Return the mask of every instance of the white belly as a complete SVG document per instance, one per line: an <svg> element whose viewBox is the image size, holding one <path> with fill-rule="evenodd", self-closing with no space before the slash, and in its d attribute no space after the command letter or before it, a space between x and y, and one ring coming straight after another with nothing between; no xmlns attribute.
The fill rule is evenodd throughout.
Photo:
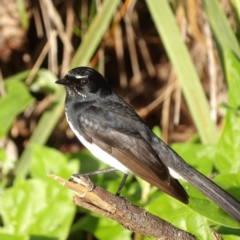
<svg viewBox="0 0 240 240"><path fill-rule="evenodd" d="M75 130L70 121L68 121L69 125L74 133L85 147L96 157L103 162L125 173L129 173L130 171L122 164L116 159L106 152L104 151L94 143L89 143L88 140L87 142L83 136L82 136Z"/></svg>

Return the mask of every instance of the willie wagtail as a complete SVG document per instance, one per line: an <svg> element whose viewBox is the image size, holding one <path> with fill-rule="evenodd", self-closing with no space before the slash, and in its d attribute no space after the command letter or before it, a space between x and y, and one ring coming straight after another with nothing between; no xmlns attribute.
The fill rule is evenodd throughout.
<svg viewBox="0 0 240 240"><path fill-rule="evenodd" d="M155 186L171 196L186 204L188 203L188 196L185 190L176 179L178 175L189 182L239 222L240 222L240 202L239 202L209 179L190 166L175 152L160 139L147 127L143 121L131 107L122 99L114 93L108 85L103 76L95 70L88 67L80 67L72 69L63 79L56 81L56 83L64 85L66 89L65 111L67 120L72 130L85 147L87 147L97 158L113 167L107 170L93 172L98 173L119 170L125 173L124 182L129 173L135 174L151 184ZM119 189L118 194L121 194Z"/></svg>

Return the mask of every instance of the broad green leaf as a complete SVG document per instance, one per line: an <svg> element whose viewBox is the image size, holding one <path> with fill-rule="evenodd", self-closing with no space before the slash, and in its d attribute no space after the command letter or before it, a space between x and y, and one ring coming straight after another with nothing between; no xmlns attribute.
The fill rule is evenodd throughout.
<svg viewBox="0 0 240 240"><path fill-rule="evenodd" d="M5 240L29 240L29 237L26 235L10 234L9 232L9 234L1 232L1 228L0 231L0 239Z"/></svg>
<svg viewBox="0 0 240 240"><path fill-rule="evenodd" d="M240 228L240 224L226 213L219 207L200 192L198 190L188 183L184 183L184 186L187 191L187 192L190 197L190 203L186 206L188 207L209 219L210 221L220 225L232 228ZM218 185L235 197L236 199L240 199L240 195L239 191L240 187L240 174L221 174L223 175L218 175L213 181Z"/></svg>
<svg viewBox="0 0 240 240"><path fill-rule="evenodd" d="M6 162L7 160L7 155L5 149L0 149L0 166Z"/></svg>
<svg viewBox="0 0 240 240"><path fill-rule="evenodd" d="M75 153L68 153L66 157L70 160L71 159L78 159L80 162L81 167L80 168L80 173L85 173L93 171L95 171L101 168L102 167L101 164L103 163L94 156L87 150L83 150Z"/></svg>
<svg viewBox="0 0 240 240"><path fill-rule="evenodd" d="M181 203L165 194L153 200L146 208L146 210L164 219L172 224L177 227L193 234L199 239L206 239L210 240L213 239L210 228L208 225L208 220L204 217L194 212Z"/></svg>
<svg viewBox="0 0 240 240"><path fill-rule="evenodd" d="M207 145L190 143L185 143L183 144L172 144L171 146L187 163L196 169L203 174L207 176L208 176L212 173L213 165L215 154L215 146L211 145Z"/></svg>
<svg viewBox="0 0 240 240"><path fill-rule="evenodd" d="M34 101L33 97L29 94L29 92L27 88L23 83L17 82L15 83L9 83L6 85L7 91L7 95L0 99L0 110L1 108L0 117L0 138L6 135L14 121L17 115L22 112Z"/></svg>
<svg viewBox="0 0 240 240"><path fill-rule="evenodd" d="M230 174L224 174L218 175L218 176L214 178L214 182L216 183L228 192L238 200L240 201L240 190L239 192L240 186L240 174L232 174L228 173Z"/></svg>
<svg viewBox="0 0 240 240"><path fill-rule="evenodd" d="M30 172L32 176L36 178L36 177L47 178L47 174L51 174L52 173L56 175L60 176L66 179L70 178L72 174L77 173L79 169L79 162L78 160L72 161L67 161L67 158L60 152L54 149L39 145L34 145L33 148L33 155L32 164Z"/></svg>
<svg viewBox="0 0 240 240"><path fill-rule="evenodd" d="M188 205L186 206L188 207L197 213L198 213L205 217L216 224L221 224L219 225L235 228L240 228L240 224L230 216L223 210L200 192L195 188L191 185L187 183L184 183L184 186L187 191L188 195L190 196L190 200ZM225 185L224 189L230 192L230 188L229 184L227 188Z"/></svg>
<svg viewBox="0 0 240 240"><path fill-rule="evenodd" d="M39 70L33 82L30 86L31 91L35 92L50 93L54 93L58 86L55 83L55 82L57 79L55 75L48 70L46 69L39 69Z"/></svg>
<svg viewBox="0 0 240 240"><path fill-rule="evenodd" d="M214 228L220 235L221 233L221 235L223 239L232 240L240 240L240 229L229 228L221 226L217 226Z"/></svg>
<svg viewBox="0 0 240 240"><path fill-rule="evenodd" d="M126 229L118 223L112 220L105 217L101 217L97 218L93 216L86 216L79 221L78 224L79 229L87 231L92 233L97 239L102 240L108 239L111 240L122 240L122 239L126 240L131 239L131 234L133 233Z"/></svg>
<svg viewBox="0 0 240 240"><path fill-rule="evenodd" d="M24 151L20 157L18 164L15 170L15 174L23 176L29 171L31 163L32 148L30 147L34 144L43 144L45 143L52 132L52 130L58 121L61 114L62 115L64 98L63 97L65 93L61 91L60 87L59 90L58 88L53 96L53 102L51 106L46 110L42 116L29 141L27 146L24 150Z"/></svg>
<svg viewBox="0 0 240 240"><path fill-rule="evenodd" d="M228 111L226 116L224 128L222 132L221 136L217 145L216 151L215 164L216 167L220 173L230 173L228 172L236 173L240 173L240 153L239 149L240 143L240 117L235 114L234 112L230 111Z"/></svg>
<svg viewBox="0 0 240 240"><path fill-rule="evenodd" d="M29 74L30 74L30 70L27 70L20 72L10 76L4 79L5 84L7 84L17 82L21 82L25 81Z"/></svg>
<svg viewBox="0 0 240 240"><path fill-rule="evenodd" d="M178 27L173 14L171 11L169 4L167 0L156 1L150 0L146 0L147 5L156 27L159 34L178 78L181 84L182 90L194 122L198 130L200 136L203 143L215 143L217 140L217 130L215 125L211 119L209 106L204 92L187 48L184 43Z"/></svg>
<svg viewBox="0 0 240 240"><path fill-rule="evenodd" d="M98 217L92 216L90 215L92 213L88 213L90 214L82 217L77 222L73 223L71 230L71 234L72 234L79 231L83 230L87 232L93 233L97 227L99 219Z"/></svg>
<svg viewBox="0 0 240 240"><path fill-rule="evenodd" d="M0 198L0 214L3 220L2 232L22 235L37 236L41 239L45 237L60 239L66 239L75 213L75 207L71 200L72 192L62 187L60 184L49 178L44 180L38 179L23 181L6 190L4 194Z"/></svg>
<svg viewBox="0 0 240 240"><path fill-rule="evenodd" d="M121 239L127 240L131 240L132 238L131 239L132 232L124 228L123 226L116 222L112 220L105 217L100 217L98 222L98 226L94 232L94 236L95 235L97 239L101 239L103 240L107 239L116 240L123 240ZM107 228L111 229L111 231L106 231Z"/></svg>
<svg viewBox="0 0 240 240"><path fill-rule="evenodd" d="M240 240L240 236L232 235L221 235L222 239L223 240Z"/></svg>
<svg viewBox="0 0 240 240"><path fill-rule="evenodd" d="M158 138L162 139L162 135L161 130L159 126L154 126L152 130L154 132Z"/></svg>
<svg viewBox="0 0 240 240"><path fill-rule="evenodd" d="M239 148L240 144L240 140L239 136L240 132L240 116L238 112L240 108L240 100L239 96L240 88L240 63L232 53L228 52L225 55L225 59L226 73L228 84L229 89L228 94L228 108L225 120L225 124L217 146L216 153L216 159L215 164L219 172L223 173L234 172L240 172L240 153Z"/></svg>

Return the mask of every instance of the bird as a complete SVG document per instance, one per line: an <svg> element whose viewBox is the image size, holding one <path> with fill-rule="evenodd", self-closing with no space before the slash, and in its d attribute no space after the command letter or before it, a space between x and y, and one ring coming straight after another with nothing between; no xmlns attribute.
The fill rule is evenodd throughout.
<svg viewBox="0 0 240 240"><path fill-rule="evenodd" d="M121 190L127 177L130 173L134 174L176 199L185 204L189 204L189 196L185 190L179 182L177 178L181 178L187 181L200 191L236 220L240 223L240 202L225 191L208 178L189 165L171 148L153 133L131 106L116 94L112 90L103 76L97 71L91 68L85 66L74 68L67 73L64 78L56 81L57 84L64 85L66 91L65 106L65 113L68 124L81 143L95 156L100 160L111 166L110 168L83 174L74 174L74 176L90 176L94 174L102 173L119 170L125 174L116 195L120 195Z"/></svg>

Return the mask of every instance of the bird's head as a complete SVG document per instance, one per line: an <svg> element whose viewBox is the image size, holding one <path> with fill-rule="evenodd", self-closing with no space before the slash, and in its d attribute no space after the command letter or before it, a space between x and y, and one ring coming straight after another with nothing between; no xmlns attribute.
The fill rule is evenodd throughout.
<svg viewBox="0 0 240 240"><path fill-rule="evenodd" d="M66 76L62 79L56 81L57 84L61 84L65 86L66 88L68 98L69 97L78 97L82 99L86 99L92 98L95 94L95 96L104 97L110 94L111 94L112 90L111 90L103 76L100 73L93 69L88 67L78 67L69 71Z"/></svg>

